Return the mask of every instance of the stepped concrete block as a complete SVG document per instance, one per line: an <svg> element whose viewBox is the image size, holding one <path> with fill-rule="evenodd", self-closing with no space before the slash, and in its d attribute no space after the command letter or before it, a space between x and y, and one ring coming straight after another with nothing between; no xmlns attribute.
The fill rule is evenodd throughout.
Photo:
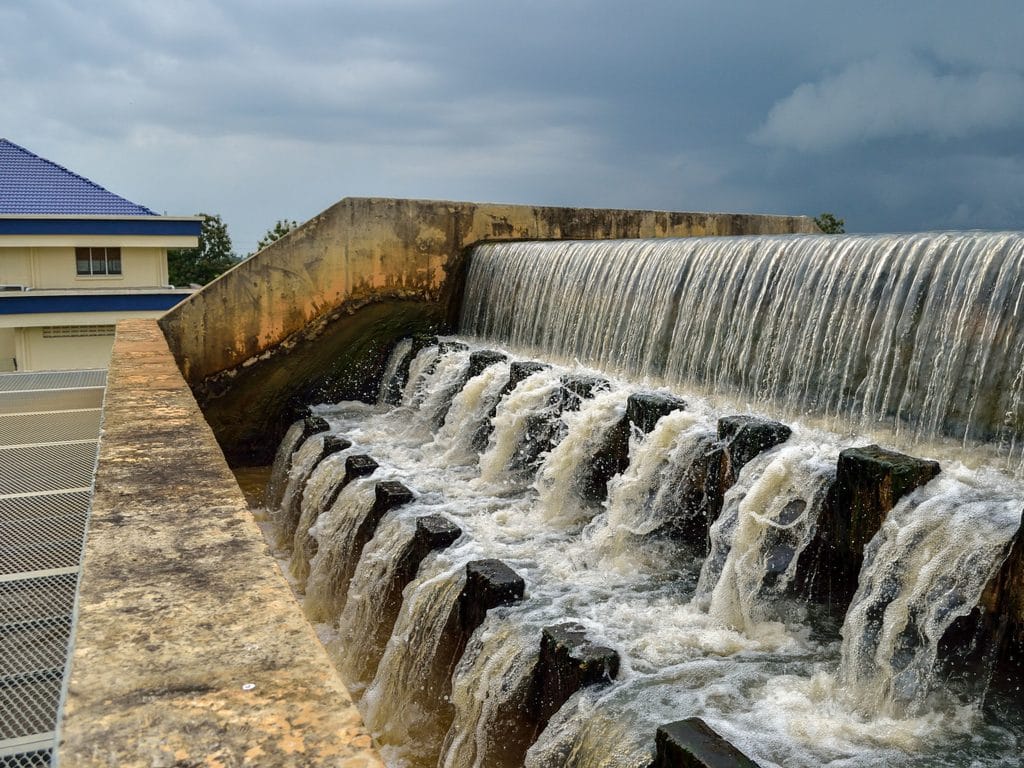
<svg viewBox="0 0 1024 768"><path fill-rule="evenodd" d="M438 343L439 353L443 355L450 352L463 351L468 351L469 348L467 344L459 341L449 340L445 340Z"/></svg>
<svg viewBox="0 0 1024 768"><path fill-rule="evenodd" d="M582 688L611 681L617 677L620 664L619 654L615 650L592 643L587 639L584 627L574 622L543 628L542 633L540 655L534 677L534 715L538 725L538 732L544 728L549 720L570 697Z"/></svg>
<svg viewBox="0 0 1024 768"><path fill-rule="evenodd" d="M337 594L339 598L339 611L344 608L350 583L366 545L373 537L382 519L388 511L411 501L414 497L413 493L401 483L394 481L383 481L376 484L374 502L352 534L348 560L340 567L336 576Z"/></svg>
<svg viewBox="0 0 1024 768"><path fill-rule="evenodd" d="M378 619L367 637L363 638L360 650L361 668L356 670L357 682L366 683L371 681L376 671L401 609L404 588L415 579L422 562L431 552L444 550L456 541L463 533L459 527L442 515L428 515L417 519L415 533L408 543L395 555L396 565L391 581L380 585L378 596Z"/></svg>
<svg viewBox="0 0 1024 768"><path fill-rule="evenodd" d="M1018 696L1020 680L1024 678L1024 524L1008 543L1006 556L997 572L986 585L978 605L970 613L955 620L942 638L938 654L954 673L977 682L977 696L998 692L1005 695Z"/></svg>
<svg viewBox="0 0 1024 768"><path fill-rule="evenodd" d="M302 439L304 440L315 434L329 430L329 425L325 418L314 416L308 416L303 419L303 428Z"/></svg>
<svg viewBox="0 0 1024 768"><path fill-rule="evenodd" d="M823 508L815 537L801 555L798 566L797 585L801 591L818 600L827 602L837 611L845 611L856 589L865 546L880 528L887 514L904 495L925 484L940 473L940 465L934 461L921 459L885 449L876 444L863 447L846 449L839 453L836 478Z"/></svg>
<svg viewBox="0 0 1024 768"><path fill-rule="evenodd" d="M674 411L685 410L686 404L684 400L668 394L659 392L635 392L627 398L626 416L635 427L645 434L651 432L662 417Z"/></svg>
<svg viewBox="0 0 1024 768"><path fill-rule="evenodd" d="M597 392L610 389L610 384L608 380L602 377L582 374L565 374L560 379L562 386L559 394L560 398L560 410L571 411L578 411L583 400L593 398Z"/></svg>
<svg viewBox="0 0 1024 768"><path fill-rule="evenodd" d="M413 334L412 339L412 345L409 351L400 361L391 380L381 384L384 388L384 402L393 405L401 404L402 395L408 382L411 363L420 352L427 347L438 344L438 339L436 335L428 334Z"/></svg>
<svg viewBox="0 0 1024 768"><path fill-rule="evenodd" d="M377 462L371 457L365 454L355 454L347 457L345 463L345 480L347 483L359 477L367 476L373 473L379 466ZM378 487L385 484L381 483Z"/></svg>
<svg viewBox="0 0 1024 768"><path fill-rule="evenodd" d="M503 390L504 393L510 392L524 380L535 373L549 369L551 365L534 361L512 361L510 364L510 375L509 382Z"/></svg>
<svg viewBox="0 0 1024 768"><path fill-rule="evenodd" d="M486 449L489 438L494 428L493 420L497 413L498 404L524 380L535 373L551 367L547 364L531 361L511 361L509 379L499 392L498 401L490 410L487 418L480 426L474 435L472 441L473 448L478 452L482 452Z"/></svg>
<svg viewBox="0 0 1024 768"><path fill-rule="evenodd" d="M395 481L380 481L375 486L375 498L374 509L382 514L392 509L412 501L414 497L413 492L401 482ZM361 465L363 470L361 474L366 475L371 473L378 467L374 461L373 466L369 467L365 464ZM368 457L357 457L360 458L370 458Z"/></svg>
<svg viewBox="0 0 1024 768"><path fill-rule="evenodd" d="M695 717L667 724L659 727L656 735L656 757L651 768L758 768L758 764L754 762L716 732L701 719Z"/></svg>
<svg viewBox="0 0 1024 768"><path fill-rule="evenodd" d="M479 762L491 768L521 768L528 750L545 728L551 718L572 695L585 687L603 684L615 678L619 669L619 657L616 651L589 642L581 625L570 622L542 629L537 658L532 663L532 670L506 698L492 717L486 738L480 747Z"/></svg>
<svg viewBox="0 0 1024 768"><path fill-rule="evenodd" d="M731 472L735 478L742 467L759 454L788 440L792 432L788 426L779 422L746 415L737 415L720 418L718 422L718 438L726 444Z"/></svg>
<svg viewBox="0 0 1024 768"><path fill-rule="evenodd" d="M346 457L345 466L345 471L341 479L334 487L325 501L323 507L325 511L331 508L344 488L357 478L371 475L378 467L378 463L370 456L363 454L359 454Z"/></svg>
<svg viewBox="0 0 1024 768"><path fill-rule="evenodd" d="M466 568L466 583L459 596L458 605L462 630L466 633L466 639L483 621L487 611L493 608L514 603L523 597L526 583L517 573L500 560L491 559L470 562Z"/></svg>
<svg viewBox="0 0 1024 768"><path fill-rule="evenodd" d="M633 425L645 434L653 430L658 420L667 413L685 408L685 401L667 394L656 392L638 392L630 395L627 401L625 414L602 438L601 446L595 454L590 464L579 481L582 496L593 503L603 501L607 496L607 485L611 478L625 470L629 462L629 440Z"/></svg>
<svg viewBox="0 0 1024 768"><path fill-rule="evenodd" d="M320 463L329 456L351 447L351 442L344 438L334 435L328 434L323 437L322 447L318 457L302 480L300 490L291 497L290 503L281 509L278 527L278 544L286 549L291 547L301 515L301 506L305 491L305 484Z"/></svg>
<svg viewBox="0 0 1024 768"><path fill-rule="evenodd" d="M462 530L453 522L441 515L429 515L417 519L414 540L419 550L423 552L423 557L429 552L447 548L461 536Z"/></svg>
<svg viewBox="0 0 1024 768"><path fill-rule="evenodd" d="M719 418L716 435L709 435L706 448L690 466L685 468L677 481L680 488L680 514L672 521L671 528L675 537L692 545L706 554L709 550L709 530L721 513L726 492L734 485L743 466L759 454L787 440L791 434L790 428L779 422L746 415L737 415Z"/></svg>
<svg viewBox="0 0 1024 768"><path fill-rule="evenodd" d="M505 362L507 358L506 354L491 350L481 350L471 353L468 371L467 380L479 375L488 367L497 364Z"/></svg>

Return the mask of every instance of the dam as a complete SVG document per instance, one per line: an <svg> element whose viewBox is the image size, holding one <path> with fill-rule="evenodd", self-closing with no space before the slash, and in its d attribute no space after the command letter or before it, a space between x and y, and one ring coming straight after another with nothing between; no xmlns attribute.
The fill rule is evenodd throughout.
<svg viewBox="0 0 1024 768"><path fill-rule="evenodd" d="M625 224L541 235L507 224L457 249L460 266L433 284L383 282L393 315L363 293L348 308L310 324L298 309L261 315L262 330L201 353L189 347L228 332L212 324L221 291L252 283L259 264L214 283L196 305L164 318L163 330L222 448L236 466L273 463L257 516L311 624L350 693L385 764L399 766L1006 765L1019 755L1021 606L1021 331L1023 237L1012 233L945 233L899 236L820 236L799 222L750 223L752 231L647 232L635 216ZM408 305L419 290L437 298L437 308ZM281 257L324 222L279 247ZM360 325L359 339L339 327Z"/></svg>

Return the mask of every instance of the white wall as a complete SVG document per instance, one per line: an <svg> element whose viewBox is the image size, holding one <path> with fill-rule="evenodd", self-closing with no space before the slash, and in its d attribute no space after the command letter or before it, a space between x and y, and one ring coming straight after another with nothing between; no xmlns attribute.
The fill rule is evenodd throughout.
<svg viewBox="0 0 1024 768"><path fill-rule="evenodd" d="M19 370L64 370L71 369L104 368L108 366L114 339L112 329L109 335L91 335L63 336L47 338L46 328L15 328L15 344Z"/></svg>

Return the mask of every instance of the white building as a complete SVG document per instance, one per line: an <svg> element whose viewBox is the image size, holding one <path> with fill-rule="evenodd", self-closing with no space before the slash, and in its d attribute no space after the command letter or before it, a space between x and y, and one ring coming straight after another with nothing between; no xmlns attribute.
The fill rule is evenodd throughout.
<svg viewBox="0 0 1024 768"><path fill-rule="evenodd" d="M167 248L197 247L201 218L163 216L118 196L88 180L5 139L0 139L0 371L106 368L109 358L116 321L128 317L158 317L192 291L168 285Z"/></svg>

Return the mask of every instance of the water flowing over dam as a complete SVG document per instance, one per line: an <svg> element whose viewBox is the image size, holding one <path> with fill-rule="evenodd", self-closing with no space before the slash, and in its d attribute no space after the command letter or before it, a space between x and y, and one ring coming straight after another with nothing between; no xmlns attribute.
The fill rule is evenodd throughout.
<svg viewBox="0 0 1024 768"><path fill-rule="evenodd" d="M768 409L851 420L861 429L887 428L917 441L942 435L974 443L995 443L1008 463L1020 464L1024 426L1024 237L1016 233L948 233L901 236L804 236L704 238L618 242L505 243L480 246L473 256L461 330L563 360L577 360L631 377L650 378Z"/></svg>
<svg viewBox="0 0 1024 768"><path fill-rule="evenodd" d="M697 765L997 766L1018 764L1024 730L1019 704L1024 574L1021 539L1024 366L1024 237L973 233L879 237L768 237L490 244L473 249L458 336L405 338L392 349L376 402L309 403L309 415L291 426L279 447L266 497L268 526L293 580L389 765L458 768L664 768L693 758ZM880 433L915 449L913 457L873 443Z"/></svg>

